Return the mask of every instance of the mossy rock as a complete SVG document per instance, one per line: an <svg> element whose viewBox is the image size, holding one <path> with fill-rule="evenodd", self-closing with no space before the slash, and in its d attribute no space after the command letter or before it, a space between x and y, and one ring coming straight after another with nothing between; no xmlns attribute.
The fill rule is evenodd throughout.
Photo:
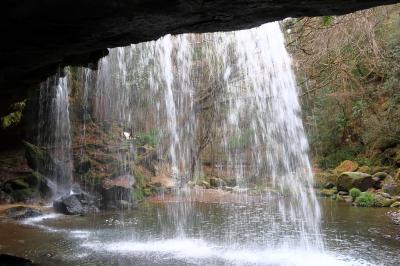
<svg viewBox="0 0 400 266"><path fill-rule="evenodd" d="M209 180L209 182L210 186L215 188L219 187L223 187L226 186L226 182L220 178L215 177L211 177Z"/></svg>
<svg viewBox="0 0 400 266"><path fill-rule="evenodd" d="M51 195L51 191L47 184L47 181L44 176L37 172L33 172L23 176L19 177L19 178L7 181L3 185L3 190L10 195L17 201L26 201L30 200L34 197L49 198Z"/></svg>
<svg viewBox="0 0 400 266"><path fill-rule="evenodd" d="M389 194L393 196L395 195L399 195L400 193L400 181L398 180L396 180L390 176L388 176L382 183L382 189L384 192Z"/></svg>
<svg viewBox="0 0 400 266"><path fill-rule="evenodd" d="M374 194L374 206L377 207L389 207L396 201L393 199L389 199L380 195L376 194L375 196Z"/></svg>
<svg viewBox="0 0 400 266"><path fill-rule="evenodd" d="M338 176L333 172L329 171L327 172L323 172L314 174L314 186L317 188L323 188L326 184L331 183L335 184Z"/></svg>
<svg viewBox="0 0 400 266"><path fill-rule="evenodd" d="M318 195L319 195L323 197L330 197L334 196L337 192L337 190L335 189L322 189L318 190Z"/></svg>
<svg viewBox="0 0 400 266"><path fill-rule="evenodd" d="M352 188L354 187L360 189L361 191L365 191L373 187L374 183L374 180L373 180L371 175L365 173L357 172L344 172L338 177L337 184L337 189L340 191L348 191Z"/></svg>
<svg viewBox="0 0 400 266"><path fill-rule="evenodd" d="M398 201L395 202L390 205L391 208L400 208L400 202Z"/></svg>
<svg viewBox="0 0 400 266"><path fill-rule="evenodd" d="M348 160L346 160L344 161L333 170L338 174L340 174L344 172L353 172L357 170L359 166L357 162L355 162Z"/></svg>
<svg viewBox="0 0 400 266"><path fill-rule="evenodd" d="M56 164L48 152L28 142L24 141L23 142L24 147L25 151L25 154L29 167L36 171L40 171L42 173L46 175L50 173L51 173L51 169L55 169Z"/></svg>
<svg viewBox="0 0 400 266"><path fill-rule="evenodd" d="M389 166L373 166L375 167L371 167L371 174L375 174L379 172L384 172L389 174L390 173L393 171L393 168Z"/></svg>
<svg viewBox="0 0 400 266"><path fill-rule="evenodd" d="M75 171L76 173L81 175L86 173L89 172L92 167L92 164L89 158L81 158L81 160L77 163L75 167Z"/></svg>
<svg viewBox="0 0 400 266"><path fill-rule="evenodd" d="M372 174L372 170L371 167L367 166L362 166L358 168L357 171L360 172L370 174Z"/></svg>
<svg viewBox="0 0 400 266"><path fill-rule="evenodd" d="M227 186L233 187L236 186L237 182L235 177L221 177L221 179L226 183L226 187Z"/></svg>

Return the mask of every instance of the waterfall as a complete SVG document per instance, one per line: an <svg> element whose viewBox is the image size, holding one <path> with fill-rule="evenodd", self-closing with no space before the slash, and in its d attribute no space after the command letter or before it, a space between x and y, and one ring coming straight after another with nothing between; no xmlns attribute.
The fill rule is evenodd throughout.
<svg viewBox="0 0 400 266"><path fill-rule="evenodd" d="M45 149L51 156L54 161L54 165L49 165L43 166L50 169L37 169L41 172L49 172L48 177L48 183L53 191L53 197L59 196L69 191L72 179L72 167L71 136L71 128L69 114L68 77L62 77L58 74L49 78L40 84L39 109L38 119L39 121L37 142L40 147Z"/></svg>
<svg viewBox="0 0 400 266"><path fill-rule="evenodd" d="M313 179L308 154L308 145L301 119L295 79L290 56L285 48L285 42L279 23L275 22L245 31L199 34L167 35L155 41L111 49L108 56L100 60L98 70L80 69L80 83L84 85L80 96L83 124L80 143L84 146L86 135L86 120L101 126L114 142L105 156L118 163L117 175L129 174L137 177L132 163L144 162L159 182L169 179L173 185L172 191L177 197L187 199L167 206L169 221L161 220L161 226L165 223L174 224L176 230L174 237L188 238L197 215L194 209L194 201L200 192L195 186L206 174L231 176L236 186L232 188L239 203L251 201L250 189L260 189L259 200L262 204L262 214L267 222L261 236L263 244L269 248L299 248L308 249L323 248L320 232L320 210L312 187ZM61 148L54 154L64 166L64 177L71 177L70 126L69 122L67 78L59 78L51 84L47 82L42 91L57 90L49 109L56 108L51 117L53 134L42 141ZM226 240L232 245L239 245L237 232L241 229L231 226ZM233 208L233 216L252 215ZM87 152L82 148L80 152L81 156Z"/></svg>

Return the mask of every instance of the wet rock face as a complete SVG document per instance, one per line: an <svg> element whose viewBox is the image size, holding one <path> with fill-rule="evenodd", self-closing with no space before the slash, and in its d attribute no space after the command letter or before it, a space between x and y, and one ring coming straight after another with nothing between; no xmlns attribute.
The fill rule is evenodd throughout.
<svg viewBox="0 0 400 266"><path fill-rule="evenodd" d="M35 1L22 1L4 0L1 4L0 29L6 39L1 43L0 86L0 95L2 99L12 99L24 97L24 93L29 86L36 84L55 72L58 66L73 65L85 65L96 62L99 58L107 54L107 48L156 39L168 33L224 31L247 28L287 17L341 14L374 6L398 2L398 0L312 0L302 1L301 6L298 1L288 0L253 1L245 0L191 1L183 0L166 1L162 0L103 0L95 1L85 0L62 2L49 0ZM5 104L0 107L0 114L6 111L9 105ZM13 98L4 98L11 94Z"/></svg>
<svg viewBox="0 0 400 266"><path fill-rule="evenodd" d="M53 202L53 207L55 212L64 214L69 215L82 215L95 212L98 212L98 202L96 197L84 192L80 192L79 194L66 195L58 199Z"/></svg>
<svg viewBox="0 0 400 266"><path fill-rule="evenodd" d="M39 210L33 208L21 206L16 206L18 207L13 207L7 210L6 212L8 217L12 218L13 219L18 220L35 217L42 215L42 212Z"/></svg>

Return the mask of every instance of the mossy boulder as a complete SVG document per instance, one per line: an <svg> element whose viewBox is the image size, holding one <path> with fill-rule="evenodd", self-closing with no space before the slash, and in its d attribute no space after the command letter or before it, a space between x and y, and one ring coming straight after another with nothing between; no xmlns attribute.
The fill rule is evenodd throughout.
<svg viewBox="0 0 400 266"><path fill-rule="evenodd" d="M51 169L54 169L55 163L54 161L48 152L28 142L24 141L23 142L24 147L25 151L25 154L29 167L36 171L39 171L44 174L47 175Z"/></svg>
<svg viewBox="0 0 400 266"><path fill-rule="evenodd" d="M395 202L390 205L391 208L400 208L400 202L398 201Z"/></svg>
<svg viewBox="0 0 400 266"><path fill-rule="evenodd" d="M323 197L330 197L334 196L337 192L337 190L335 189L322 189L318 190L318 195L319 195Z"/></svg>
<svg viewBox="0 0 400 266"><path fill-rule="evenodd" d="M357 171L360 172L371 174L372 174L372 170L371 167L367 166L362 166L358 168Z"/></svg>
<svg viewBox="0 0 400 266"><path fill-rule="evenodd" d="M322 187L326 188L325 185L329 183L335 184L337 179L337 174L331 171L326 171L328 172L324 172L316 173L314 175L314 187L318 188L322 188Z"/></svg>
<svg viewBox="0 0 400 266"><path fill-rule="evenodd" d="M224 185L228 186L233 187L237 185L237 182L236 177L228 176L230 177L221 177L221 178L226 184Z"/></svg>
<svg viewBox="0 0 400 266"><path fill-rule="evenodd" d="M210 186L215 188L219 187L223 187L226 186L226 182L220 178L215 177L211 177L209 180Z"/></svg>
<svg viewBox="0 0 400 266"><path fill-rule="evenodd" d="M371 175L365 173L357 172L343 172L338 178L337 183L337 187L338 191L349 191L352 187L357 188L361 190L361 191L365 191L373 187L374 183L374 180L373 180Z"/></svg>
<svg viewBox="0 0 400 266"><path fill-rule="evenodd" d="M389 207L396 201L393 199L391 199L383 196L379 194L375 194L374 197L374 206L377 207Z"/></svg>
<svg viewBox="0 0 400 266"><path fill-rule="evenodd" d="M51 190L49 186L45 177L37 172L32 172L15 179L9 180L2 185L2 190L7 193L17 202L22 201L24 202L29 201L35 198L39 198L48 199L51 195Z"/></svg>
<svg viewBox="0 0 400 266"><path fill-rule="evenodd" d="M24 219L28 218L35 217L42 215L42 213L40 210L28 207L22 206L17 206L7 209L6 212L7 216L13 219L17 220Z"/></svg>
<svg viewBox="0 0 400 266"><path fill-rule="evenodd" d="M394 177L389 176L384 180L382 182L382 190L387 193L393 196L395 195L399 195L400 193L400 181L393 178Z"/></svg>
<svg viewBox="0 0 400 266"><path fill-rule="evenodd" d="M357 162L355 162L348 160L346 160L344 161L333 170L338 174L340 174L344 172L353 172L357 170L359 166Z"/></svg>

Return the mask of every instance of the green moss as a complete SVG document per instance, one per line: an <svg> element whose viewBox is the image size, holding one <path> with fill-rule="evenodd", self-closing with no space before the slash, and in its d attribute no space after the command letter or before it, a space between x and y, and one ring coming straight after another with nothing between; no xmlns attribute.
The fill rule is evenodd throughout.
<svg viewBox="0 0 400 266"><path fill-rule="evenodd" d="M133 188L132 191L132 198L136 200L137 201L142 201L145 197L146 196L144 190L140 188Z"/></svg>
<svg viewBox="0 0 400 266"><path fill-rule="evenodd" d="M48 152L26 141L22 141L25 149L25 153L28 163L28 165L34 170L46 171L42 173L47 175L46 170L47 169L55 168L55 164L52 159Z"/></svg>
<svg viewBox="0 0 400 266"><path fill-rule="evenodd" d="M362 192L357 188L352 188L351 190L350 188L349 195L354 199L358 198L361 194Z"/></svg>
<svg viewBox="0 0 400 266"><path fill-rule="evenodd" d="M11 105L10 108L12 111L12 112L5 116L1 117L1 125L0 123L1 128L5 129L15 125L19 124L22 118L22 112L24 109L26 105L26 100L23 101L19 102L18 102Z"/></svg>
<svg viewBox="0 0 400 266"><path fill-rule="evenodd" d="M374 205L375 201L374 194L370 192L362 192L355 200L355 201L356 206L363 207L371 207Z"/></svg>
<svg viewBox="0 0 400 266"><path fill-rule="evenodd" d="M142 147L147 145L152 147L156 147L159 143L160 136L157 130L151 130L151 131L143 133L141 133L135 136L135 143L138 147Z"/></svg>

